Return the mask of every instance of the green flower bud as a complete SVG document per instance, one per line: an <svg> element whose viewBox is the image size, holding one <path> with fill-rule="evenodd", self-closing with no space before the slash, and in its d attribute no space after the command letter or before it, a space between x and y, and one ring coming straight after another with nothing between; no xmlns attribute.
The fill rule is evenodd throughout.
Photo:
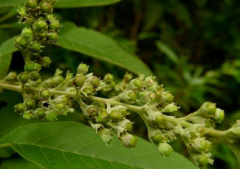
<svg viewBox="0 0 240 169"><path fill-rule="evenodd" d="M177 111L179 108L180 107L178 107L173 103L169 104L162 110L162 111L166 113L169 113Z"/></svg>
<svg viewBox="0 0 240 169"><path fill-rule="evenodd" d="M48 34L45 32L37 32L36 34L36 38L43 41L46 41L47 39Z"/></svg>
<svg viewBox="0 0 240 169"><path fill-rule="evenodd" d="M53 33L49 33L48 35L48 39L47 37L48 42L53 43L57 43L59 39L59 37L57 33L51 32Z"/></svg>
<svg viewBox="0 0 240 169"><path fill-rule="evenodd" d="M151 140L156 144L161 143L159 142L163 142L164 138L163 134L159 132L156 132L154 136L151 137Z"/></svg>
<svg viewBox="0 0 240 169"><path fill-rule="evenodd" d="M111 74L109 73L105 75L103 80L108 83L110 83L114 80L114 76Z"/></svg>
<svg viewBox="0 0 240 169"><path fill-rule="evenodd" d="M18 43L17 45L22 49L27 49L29 47L30 43L30 41L28 39L22 38L21 39ZM18 40L20 39L16 39L15 42Z"/></svg>
<svg viewBox="0 0 240 169"><path fill-rule="evenodd" d="M105 109L106 107L107 106L103 103L98 103L97 106L101 109Z"/></svg>
<svg viewBox="0 0 240 169"><path fill-rule="evenodd" d="M28 73L26 72L22 72L22 73L17 76L19 77L17 77L19 81L23 83L27 83L29 79Z"/></svg>
<svg viewBox="0 0 240 169"><path fill-rule="evenodd" d="M77 74L74 79L73 82L76 87L82 87L85 82L85 76L82 74Z"/></svg>
<svg viewBox="0 0 240 169"><path fill-rule="evenodd" d="M34 71L30 73L29 76L32 81L36 81L40 79L41 77L39 73L35 71Z"/></svg>
<svg viewBox="0 0 240 169"><path fill-rule="evenodd" d="M219 109L216 109L216 112L214 117L213 118L214 122L219 123L221 123L223 120L225 115L223 110Z"/></svg>
<svg viewBox="0 0 240 169"><path fill-rule="evenodd" d="M33 36L33 32L31 28L25 28L23 29L21 34L22 38L30 40L32 40Z"/></svg>
<svg viewBox="0 0 240 169"><path fill-rule="evenodd" d="M61 112L65 110L66 110L66 105L63 103L56 103L55 106L55 108L57 112Z"/></svg>
<svg viewBox="0 0 240 169"><path fill-rule="evenodd" d="M154 77L147 77L144 81L144 85L146 88L150 88L154 86L156 84L155 79Z"/></svg>
<svg viewBox="0 0 240 169"><path fill-rule="evenodd" d="M46 31L48 28L48 26L45 20L39 19L36 21L35 20L34 27L36 30L36 31L41 32Z"/></svg>
<svg viewBox="0 0 240 169"><path fill-rule="evenodd" d="M123 108L119 108L118 110L121 114L124 118L125 117L130 113L128 113L126 108L125 107Z"/></svg>
<svg viewBox="0 0 240 169"><path fill-rule="evenodd" d="M120 111L116 110L115 110L111 111L111 113L109 115L110 120L115 123L116 122L120 121L123 117Z"/></svg>
<svg viewBox="0 0 240 169"><path fill-rule="evenodd" d="M34 10L37 9L38 5L38 1L36 0L27 0L26 5L27 8L30 9Z"/></svg>
<svg viewBox="0 0 240 169"><path fill-rule="evenodd" d="M108 120L108 114L106 110L107 109L102 109L100 110L99 111L97 117L97 119L96 119L98 123L106 123Z"/></svg>
<svg viewBox="0 0 240 169"><path fill-rule="evenodd" d="M23 118L28 119L32 118L33 117L32 110L27 110L29 111L25 111L23 114Z"/></svg>
<svg viewBox="0 0 240 169"><path fill-rule="evenodd" d="M96 115L97 117L98 111L98 110L96 106L91 105L91 107L90 105L87 109L87 118L91 118L90 119L95 117Z"/></svg>
<svg viewBox="0 0 240 169"><path fill-rule="evenodd" d="M80 91L80 93L81 93L86 96L93 95L94 95L95 91L94 92L94 88L91 84L85 83L87 84L84 84Z"/></svg>
<svg viewBox="0 0 240 169"><path fill-rule="evenodd" d="M201 153L202 152L209 152L211 149L211 143L203 138L198 138L196 139L195 139L193 143L189 143L190 147L191 147L196 151Z"/></svg>
<svg viewBox="0 0 240 169"><path fill-rule="evenodd" d="M203 154L202 154L198 156L197 161L198 166L203 167L205 167L209 162L209 157L207 155Z"/></svg>
<svg viewBox="0 0 240 169"><path fill-rule="evenodd" d="M137 78L138 79L134 79L131 81L130 82L128 86L129 91L130 90L137 91L143 88L143 81L141 79Z"/></svg>
<svg viewBox="0 0 240 169"><path fill-rule="evenodd" d="M39 93L39 97L42 99L46 100L46 99L50 98L51 94L51 92L47 89L42 89Z"/></svg>
<svg viewBox="0 0 240 169"><path fill-rule="evenodd" d="M132 131L133 127L133 122L129 121L131 120L125 119L123 120L119 122L118 121L118 125L122 127L127 131Z"/></svg>
<svg viewBox="0 0 240 169"><path fill-rule="evenodd" d="M26 108L27 110L32 109L35 107L35 100L31 99L27 99L25 102Z"/></svg>
<svg viewBox="0 0 240 169"><path fill-rule="evenodd" d="M35 110L34 113L35 117L39 118L40 119L44 119L46 115L45 112L46 111L42 108L39 108Z"/></svg>
<svg viewBox="0 0 240 169"><path fill-rule="evenodd" d="M24 68L27 72L31 72L35 70L36 70L36 66L34 62L30 61L26 63L25 64Z"/></svg>
<svg viewBox="0 0 240 169"><path fill-rule="evenodd" d="M53 22L52 20L49 26L49 31L55 31L56 32L60 30L61 26L58 20L54 20Z"/></svg>
<svg viewBox="0 0 240 169"><path fill-rule="evenodd" d="M203 104L197 112L197 113L195 114L200 115L207 118L214 117L216 112L216 104L209 102L207 102Z"/></svg>
<svg viewBox="0 0 240 169"><path fill-rule="evenodd" d="M96 88L100 85L100 81L96 76L92 76L90 80L91 84L91 86L92 84L94 88Z"/></svg>
<svg viewBox="0 0 240 169"><path fill-rule="evenodd" d="M57 119L57 113L55 111L51 110L45 112L46 116L45 115L46 120L51 121L56 121Z"/></svg>
<svg viewBox="0 0 240 169"><path fill-rule="evenodd" d="M19 7L17 11L21 17L26 17L27 15L25 8L21 7Z"/></svg>
<svg viewBox="0 0 240 169"><path fill-rule="evenodd" d="M168 103L172 103L173 102L173 98L174 98L172 94L168 92L164 93L164 100Z"/></svg>
<svg viewBox="0 0 240 169"><path fill-rule="evenodd" d="M52 61L51 60L49 57L42 57L40 60L40 65L43 67L49 67Z"/></svg>
<svg viewBox="0 0 240 169"><path fill-rule="evenodd" d="M4 79L4 80L9 81L13 81L17 80L17 73L15 72L9 72L8 74Z"/></svg>
<svg viewBox="0 0 240 169"><path fill-rule="evenodd" d="M165 119L164 119L163 115L157 115L152 123L153 123L153 126L157 128L161 128L165 123Z"/></svg>
<svg viewBox="0 0 240 169"><path fill-rule="evenodd" d="M29 48L30 52L34 53L38 53L41 52L41 44L36 42L33 42L32 44L31 42L30 49Z"/></svg>
<svg viewBox="0 0 240 169"><path fill-rule="evenodd" d="M125 102L130 104L135 103L137 99L137 95L136 92L135 92L131 90L127 90L123 92L121 96L121 99Z"/></svg>
<svg viewBox="0 0 240 169"><path fill-rule="evenodd" d="M22 38L20 37L14 37L14 45L18 48L20 48L19 43L20 42Z"/></svg>
<svg viewBox="0 0 240 169"><path fill-rule="evenodd" d="M24 113L26 109L26 108L25 104L21 103L18 104L14 106L15 112L20 113Z"/></svg>
<svg viewBox="0 0 240 169"><path fill-rule="evenodd" d="M131 82L130 81L133 77L133 75L131 74L127 74L129 73L125 74L124 78L122 79L127 83Z"/></svg>
<svg viewBox="0 0 240 169"><path fill-rule="evenodd" d="M172 154L173 150L171 146L169 144L165 143L159 143L158 145L158 149L161 155L165 157L168 157Z"/></svg>
<svg viewBox="0 0 240 169"><path fill-rule="evenodd" d="M216 109L216 104L209 102L207 102L206 107L207 111L208 109L208 114L211 115L215 115Z"/></svg>
<svg viewBox="0 0 240 169"><path fill-rule="evenodd" d="M137 141L136 137L133 136L129 134L124 134L119 138L121 138L123 145L128 148L134 148L136 146L137 142Z"/></svg>
<svg viewBox="0 0 240 169"><path fill-rule="evenodd" d="M85 64L81 63L78 67L77 69L77 73L80 74L86 74L88 72L89 66L88 66Z"/></svg>
<svg viewBox="0 0 240 169"><path fill-rule="evenodd" d="M40 9L43 14L51 14L53 12L53 8L51 4L46 2L42 2L40 5Z"/></svg>

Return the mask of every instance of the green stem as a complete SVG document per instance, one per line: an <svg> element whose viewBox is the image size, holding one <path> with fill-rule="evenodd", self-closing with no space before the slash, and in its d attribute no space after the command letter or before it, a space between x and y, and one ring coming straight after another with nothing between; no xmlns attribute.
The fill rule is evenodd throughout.
<svg viewBox="0 0 240 169"><path fill-rule="evenodd" d="M0 148L3 148L12 146L12 144L8 143L3 143L5 144L0 144Z"/></svg>
<svg viewBox="0 0 240 169"><path fill-rule="evenodd" d="M49 89L52 94L55 95L65 95L74 98L79 101L79 99L87 101L90 101L104 103L108 103L113 106L121 105L132 111L137 113L144 119L143 115L144 107L137 106L133 105L131 105L110 99L102 98L93 96L85 97L87 96L78 95L74 92L70 92L62 91L54 89ZM183 126L184 127L188 127L194 124L191 124L193 123L187 122L182 118L178 118L164 115L164 119L175 124L179 124ZM227 131L219 131L214 129L203 127L204 131L205 129L206 134L217 137L224 138L226 137L227 133ZM22 92L22 87L18 85L8 84L4 83L0 83L0 88L14 91L21 92ZM38 92L43 89L37 88L31 88L27 86L25 86L24 89L25 92ZM147 127L149 127L147 123Z"/></svg>

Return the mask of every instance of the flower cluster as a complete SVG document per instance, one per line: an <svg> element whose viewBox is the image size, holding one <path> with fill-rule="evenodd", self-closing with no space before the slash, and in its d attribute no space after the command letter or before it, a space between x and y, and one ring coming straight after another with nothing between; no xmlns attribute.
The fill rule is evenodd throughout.
<svg viewBox="0 0 240 169"><path fill-rule="evenodd" d="M55 19L52 14L53 8L52 6L57 0L27 0L23 7L19 7L18 11L20 23L27 23L31 26L23 29L21 36L14 39L15 46L22 52L25 62L24 71L18 75L11 71L0 84L1 88L16 90L22 93L24 102L15 105L15 111L27 119L36 118L50 121L57 120L59 115L67 115L67 113L75 111L72 107L74 101L77 101L84 115L93 129L98 133L107 144L110 144L115 132L125 147L132 148L136 146L137 140L131 133L134 123L128 119L128 115L133 112L138 113L145 123L148 130L148 136L150 141L158 146L159 152L166 157L170 156L173 150L169 143L175 139L177 135L181 136L191 156L193 161L197 166L204 167L208 164L212 164L211 153L211 142L207 140L206 135L210 135L220 137L224 136L225 141L236 144L240 139L240 122L238 121L233 127L226 131L221 131L215 130L215 123L221 123L224 118L224 112L213 103L209 102L204 103L197 111L183 118L176 118L170 114L177 111L180 108L173 102L174 98L172 94L164 89L163 86L157 83L154 77L145 77L141 75L135 79L132 74L127 73L119 83L112 74L107 74L101 79L88 72L88 66L82 63L78 66L76 76L68 72L64 78L61 71L58 69L53 77L46 79L42 79L39 73L42 68L50 66L51 62L50 57L42 57L40 54L43 48L42 43L57 43L58 39L57 33L61 27L58 20Z"/></svg>

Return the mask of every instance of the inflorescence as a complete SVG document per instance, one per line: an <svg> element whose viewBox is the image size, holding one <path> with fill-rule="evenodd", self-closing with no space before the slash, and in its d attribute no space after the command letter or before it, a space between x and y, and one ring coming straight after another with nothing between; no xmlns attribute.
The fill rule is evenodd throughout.
<svg viewBox="0 0 240 169"><path fill-rule="evenodd" d="M109 74L105 75L102 80L91 73L88 73L88 65L81 63L77 69L77 74L67 73L65 77L62 75L62 71L58 70L52 78L43 80L40 75L40 70L44 67L48 67L51 63L50 57L40 55L43 47L43 43L57 43L59 38L57 34L61 27L59 21L52 14L53 10L52 6L57 0L27 0L23 7L19 7L18 11L19 15L19 22L29 24L29 27L24 28L20 37L16 37L14 41L15 45L23 55L25 62L24 71L18 75L11 71L0 84L0 88L18 91L22 93L24 102L20 103L15 106L15 111L27 119L36 118L51 121L57 120L58 116L65 115L74 111L72 107L74 100L78 102L83 113L91 125L107 144L110 144L115 132L125 147L132 148L136 146L137 140L130 132L132 131L134 122L130 121L127 117L132 112L138 113L144 121L147 127L149 140L158 146L159 151L162 155L167 157L171 155L173 149L168 143L176 139L177 134L181 136L191 156L194 163L198 166L203 167L214 162L211 158L211 142L207 140L206 135L210 135L218 137L230 142L237 142L240 137L239 129L240 125L239 121L230 129L226 131L219 131L214 129L216 123L221 123L224 118L224 112L213 103L209 102L204 103L197 111L183 118L177 118L170 115L180 108L175 104L173 95L156 82L155 77L145 77L142 75L133 79L133 75L127 73L120 82L116 82L113 75ZM95 97L100 95L105 97Z"/></svg>

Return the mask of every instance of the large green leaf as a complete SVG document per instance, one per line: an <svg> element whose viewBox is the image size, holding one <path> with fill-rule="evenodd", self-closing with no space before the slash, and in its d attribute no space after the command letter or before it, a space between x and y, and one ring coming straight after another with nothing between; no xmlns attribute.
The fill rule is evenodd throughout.
<svg viewBox="0 0 240 169"><path fill-rule="evenodd" d="M81 7L98 6L107 5L115 3L120 1L122 0L60 0L55 4L55 8L74 8ZM24 2L27 0L0 0L0 9L1 7L14 6L19 5L19 4Z"/></svg>
<svg viewBox="0 0 240 169"><path fill-rule="evenodd" d="M60 37L59 43L58 45L64 48L85 54L94 58L108 62L124 68L134 73L139 74L139 73L147 75L151 75L151 70L136 56L130 52L125 49L112 39L98 32L84 28L75 26L73 23L65 23L59 35Z"/></svg>
<svg viewBox="0 0 240 169"><path fill-rule="evenodd" d="M133 149L127 149L123 147L119 140L114 140L112 146L107 146L94 131L94 130L79 123L69 122L60 122L56 123L52 123L30 124L17 128L4 137L0 141L0 146L9 145L23 157L28 160L37 164L46 169L109 169L162 169L197 169L193 164L183 157L175 153L169 158L165 158L160 155L157 149L154 145L139 138L139 141L137 147Z"/></svg>
<svg viewBox="0 0 240 169"><path fill-rule="evenodd" d="M12 58L12 52L17 51L17 50L14 45L13 42L13 38L12 38L8 40L3 43L2 44L0 47L0 68L1 66L0 71L0 79L2 79L6 74L9 68Z"/></svg>
<svg viewBox="0 0 240 169"><path fill-rule="evenodd" d="M15 157L17 158L13 158L2 161L0 168L1 169L42 169L41 167L24 159L20 157Z"/></svg>
<svg viewBox="0 0 240 169"><path fill-rule="evenodd" d="M54 6L54 7L59 8L72 8L83 7L96 6L100 6L112 4L118 2L122 1L120 0L59 0Z"/></svg>

